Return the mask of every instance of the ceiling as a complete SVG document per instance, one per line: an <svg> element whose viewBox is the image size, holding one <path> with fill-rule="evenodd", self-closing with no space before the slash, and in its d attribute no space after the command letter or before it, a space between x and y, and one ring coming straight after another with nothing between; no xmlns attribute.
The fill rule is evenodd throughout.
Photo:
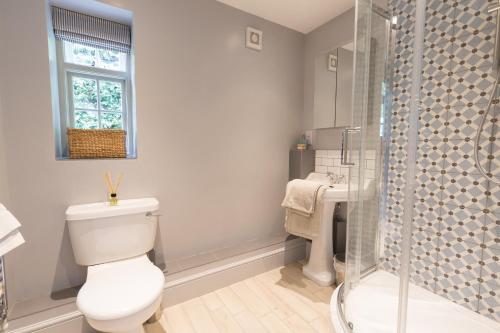
<svg viewBox="0 0 500 333"><path fill-rule="evenodd" d="M354 6L354 0L216 0L246 12L303 33L308 33Z"/></svg>

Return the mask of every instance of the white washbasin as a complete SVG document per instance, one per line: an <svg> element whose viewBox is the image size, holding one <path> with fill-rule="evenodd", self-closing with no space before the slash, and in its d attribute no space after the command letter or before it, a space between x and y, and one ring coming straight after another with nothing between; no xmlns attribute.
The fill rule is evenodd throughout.
<svg viewBox="0 0 500 333"><path fill-rule="evenodd" d="M315 173L310 173L306 179L312 181L321 183L330 187L324 192L323 199L339 202L345 202L349 201L349 184L332 184L332 178L324 173L317 173L313 172ZM371 185L374 184L373 179L367 179L365 182L365 186L363 195L365 199L370 199L374 191L374 186ZM357 197L357 184L351 184L351 197L354 201Z"/></svg>
<svg viewBox="0 0 500 333"><path fill-rule="evenodd" d="M323 198L326 199L338 202L347 202L348 200L348 184L334 184L329 187L323 194Z"/></svg>
<svg viewBox="0 0 500 333"><path fill-rule="evenodd" d="M321 183L330 187L324 192L323 198L329 200L339 202L348 202L348 184L342 184L332 183L333 178L329 176L329 175L325 173L321 173L313 172L308 175L306 179L307 180Z"/></svg>
<svg viewBox="0 0 500 333"><path fill-rule="evenodd" d="M345 202L349 201L349 184L334 184L327 189L324 194L324 199L331 200L337 202ZM373 197L375 188L373 179L366 179L363 195L364 200L371 200ZM350 199L356 202L358 194L358 189L357 184L351 184L350 191Z"/></svg>

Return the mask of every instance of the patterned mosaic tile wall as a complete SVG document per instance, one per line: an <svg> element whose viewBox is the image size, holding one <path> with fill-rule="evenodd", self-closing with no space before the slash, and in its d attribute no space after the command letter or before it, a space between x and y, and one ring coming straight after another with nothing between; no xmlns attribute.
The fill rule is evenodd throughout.
<svg viewBox="0 0 500 333"><path fill-rule="evenodd" d="M412 241L411 281L485 316L500 321L500 242L500 187L486 180L476 169L473 158L474 137L487 104L494 80L491 67L496 27L496 13L488 14L486 10L491 0L427 0L424 51L424 67L422 73L421 102L418 147L417 184ZM382 267L397 274L400 266L399 258L405 181L405 165L412 64L413 33L415 24L415 0L391 0L390 8L398 20L395 42L395 54L392 125L390 154L388 200L385 224L383 228L384 252L380 262ZM500 110L496 108L493 116L488 118L481 144L480 164L494 175L500 175L498 136L492 137Z"/></svg>

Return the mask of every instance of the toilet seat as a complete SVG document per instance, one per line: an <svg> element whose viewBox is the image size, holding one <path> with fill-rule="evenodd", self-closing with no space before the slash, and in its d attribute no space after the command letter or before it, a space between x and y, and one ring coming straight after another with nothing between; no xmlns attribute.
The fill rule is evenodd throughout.
<svg viewBox="0 0 500 333"><path fill-rule="evenodd" d="M96 321L112 321L135 315L159 303L163 290L165 279L162 271L151 262L145 254L131 259L91 266L88 269L87 280L77 295L77 307L87 318Z"/></svg>

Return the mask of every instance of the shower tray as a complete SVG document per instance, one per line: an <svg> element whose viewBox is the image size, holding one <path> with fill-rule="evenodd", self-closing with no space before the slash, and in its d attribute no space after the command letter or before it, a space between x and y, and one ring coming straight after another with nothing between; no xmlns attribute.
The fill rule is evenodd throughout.
<svg viewBox="0 0 500 333"><path fill-rule="evenodd" d="M445 332L462 333L500 333L500 323L494 321L421 287L410 284L408 304L408 312L407 333L441 333ZM353 332L360 333L383 333L396 332L399 282L399 277L385 271L379 270L360 280L360 284L349 292L349 308L354 313L346 313L346 317L354 323ZM331 306L331 316L336 332L340 333L344 331L338 309L339 286L332 295Z"/></svg>

